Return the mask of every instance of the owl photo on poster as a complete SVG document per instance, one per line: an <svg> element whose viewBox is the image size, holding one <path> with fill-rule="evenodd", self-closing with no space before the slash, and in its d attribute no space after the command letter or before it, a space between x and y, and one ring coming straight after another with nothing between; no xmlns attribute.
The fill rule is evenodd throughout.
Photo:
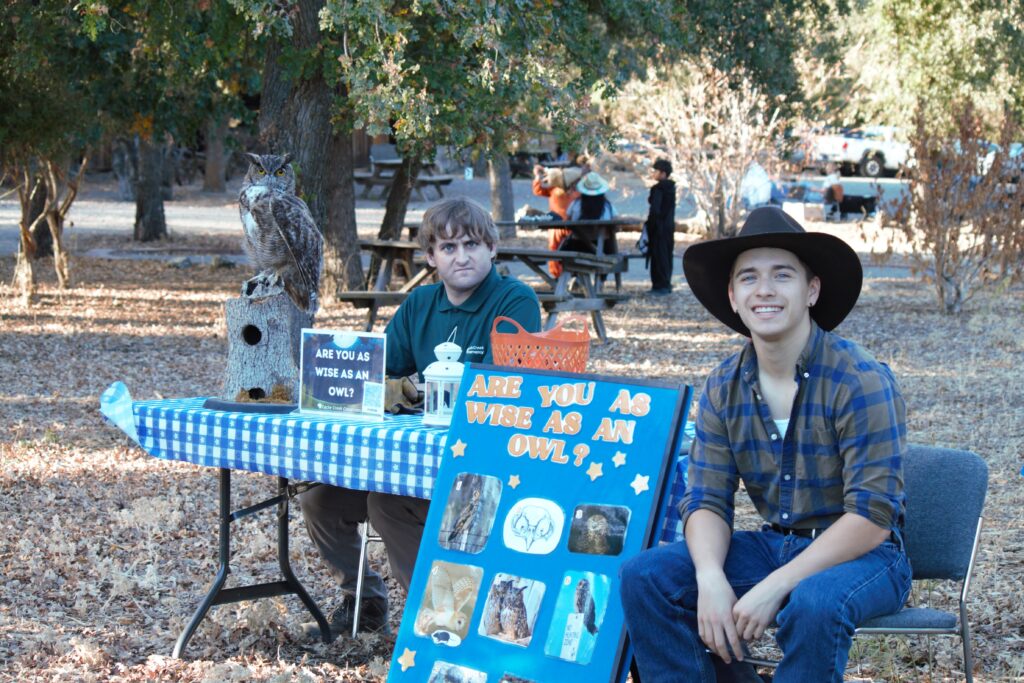
<svg viewBox="0 0 1024 683"><path fill-rule="evenodd" d="M495 514L501 495L502 485L500 480L495 477L461 472L455 479L448 497L438 537L438 544L445 549L461 551L474 554L481 552L486 544L494 524Z"/></svg>
<svg viewBox="0 0 1024 683"><path fill-rule="evenodd" d="M619 555L622 551L630 516L630 509L622 506L598 505L579 505L574 509L568 540L568 548L571 552L596 555Z"/></svg>

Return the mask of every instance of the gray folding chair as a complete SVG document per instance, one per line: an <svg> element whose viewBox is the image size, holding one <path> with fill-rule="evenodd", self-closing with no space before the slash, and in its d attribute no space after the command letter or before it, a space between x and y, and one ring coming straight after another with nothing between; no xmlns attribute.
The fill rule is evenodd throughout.
<svg viewBox="0 0 1024 683"><path fill-rule="evenodd" d="M903 463L906 498L905 545L912 567L914 580L952 580L961 582L959 601L959 615L929 607L906 607L893 614L875 618L859 625L854 635L945 635L960 636L963 645L966 682L972 683L973 662L967 613L967 596L979 541L988 477L988 467L984 460L972 452L916 444L909 444ZM757 666L776 667L778 661L747 655L745 660Z"/></svg>
<svg viewBox="0 0 1024 683"><path fill-rule="evenodd" d="M972 683L973 662L967 613L967 597L979 542L988 478L988 466L977 454L966 451L912 444L908 448L904 461L904 477L907 500L904 538L915 580L937 579L961 582L958 614L927 607L910 607L893 614L872 619L856 628L856 635L909 634L952 635L962 638L966 681Z"/></svg>

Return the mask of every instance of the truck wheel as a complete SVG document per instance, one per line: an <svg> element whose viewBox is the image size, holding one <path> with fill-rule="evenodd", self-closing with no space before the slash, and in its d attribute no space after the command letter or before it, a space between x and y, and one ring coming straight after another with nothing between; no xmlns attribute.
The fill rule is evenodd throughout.
<svg viewBox="0 0 1024 683"><path fill-rule="evenodd" d="M884 170L884 158L878 154L863 158L860 164L860 174L865 177L877 178L881 176Z"/></svg>

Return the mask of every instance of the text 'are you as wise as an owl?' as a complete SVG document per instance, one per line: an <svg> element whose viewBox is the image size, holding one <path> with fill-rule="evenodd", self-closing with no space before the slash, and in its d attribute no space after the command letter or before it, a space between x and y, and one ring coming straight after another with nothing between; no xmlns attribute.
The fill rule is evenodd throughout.
<svg viewBox="0 0 1024 683"><path fill-rule="evenodd" d="M508 437L507 454L512 457L524 457L581 467L590 452L589 442L621 443L627 445L632 444L637 420L650 412L650 395L642 392L632 393L627 389L622 388L596 424L586 425L582 412L572 408L590 406L595 396L595 382L569 382L539 386L540 412L531 406L524 406L508 400L500 402L493 399L522 399L522 376L488 376L478 375L469 389L464 403L469 424L484 424L516 430L530 430L543 419L542 433L547 436L517 432ZM573 445L569 449L566 437L572 437ZM590 408L586 412L591 415L595 408Z"/></svg>

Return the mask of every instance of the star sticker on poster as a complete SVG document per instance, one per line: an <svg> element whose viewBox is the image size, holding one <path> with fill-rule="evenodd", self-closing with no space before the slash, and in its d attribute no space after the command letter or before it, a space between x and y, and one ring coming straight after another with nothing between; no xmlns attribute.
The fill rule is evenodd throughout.
<svg viewBox="0 0 1024 683"><path fill-rule="evenodd" d="M508 482L508 486L513 489L515 489L521 484L519 475L510 475Z"/></svg>
<svg viewBox="0 0 1024 683"><path fill-rule="evenodd" d="M640 476L638 473L630 485L635 491L636 495L640 495L644 491L649 490L649 475Z"/></svg>
<svg viewBox="0 0 1024 683"><path fill-rule="evenodd" d="M401 666L403 672L415 665L415 656L416 652L405 647L403 654L397 660Z"/></svg>
<svg viewBox="0 0 1024 683"><path fill-rule="evenodd" d="M626 454L618 450L613 457L612 460L616 468L620 467L626 464Z"/></svg>
<svg viewBox="0 0 1024 683"><path fill-rule="evenodd" d="M462 457L465 455L465 451L467 444L463 442L460 438L456 443L451 446L451 451L454 458Z"/></svg>
<svg viewBox="0 0 1024 683"><path fill-rule="evenodd" d="M603 464L601 463L591 462L586 473L591 479L593 481L602 476L603 476Z"/></svg>

